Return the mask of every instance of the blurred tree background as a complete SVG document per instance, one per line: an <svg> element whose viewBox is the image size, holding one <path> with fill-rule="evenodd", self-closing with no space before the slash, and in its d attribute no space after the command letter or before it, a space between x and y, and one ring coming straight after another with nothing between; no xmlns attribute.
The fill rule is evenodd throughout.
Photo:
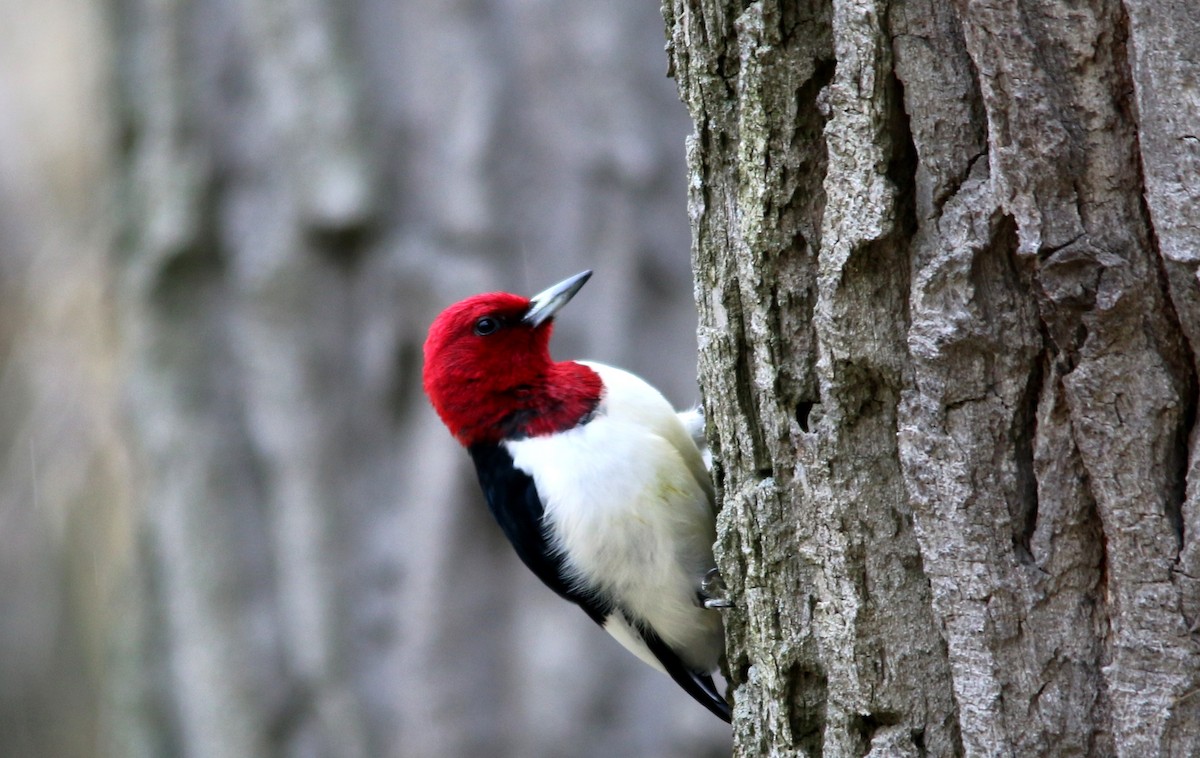
<svg viewBox="0 0 1200 758"><path fill-rule="evenodd" d="M529 293L585 267L598 273L560 322L556 354L605 360L640 372L682 406L698 400L683 148L689 122L666 70L660 10L643 2L415 0L193 0L189 2L49 0L32 5L0 0L0 590L0 756L687 756L728 754L727 729L530 577L507 548L479 499L469 463L424 403L419 378L423 330L441 307L472 292L501 288Z"/></svg>

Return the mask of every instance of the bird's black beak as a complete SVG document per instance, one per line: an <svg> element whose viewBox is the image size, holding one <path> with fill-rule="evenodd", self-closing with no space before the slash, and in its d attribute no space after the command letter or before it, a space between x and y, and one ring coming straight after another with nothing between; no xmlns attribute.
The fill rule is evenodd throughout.
<svg viewBox="0 0 1200 758"><path fill-rule="evenodd" d="M522 323L536 327L548 320L580 290L592 274L592 270L587 270L554 285L532 297L530 301L530 305L522 319Z"/></svg>

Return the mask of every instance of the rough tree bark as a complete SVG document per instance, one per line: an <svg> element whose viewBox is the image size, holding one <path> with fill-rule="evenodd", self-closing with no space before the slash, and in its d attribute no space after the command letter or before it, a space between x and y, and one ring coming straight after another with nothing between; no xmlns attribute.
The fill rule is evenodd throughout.
<svg viewBox="0 0 1200 758"><path fill-rule="evenodd" d="M723 504L718 558L737 607L727 619L737 755L1193 755L1200 751L1200 586L1200 449L1196 436L1200 239L1200 6L1192 2L1021 0L837 0L826 2L671 0L663 6L674 73L696 127L688 148L702 381Z"/></svg>

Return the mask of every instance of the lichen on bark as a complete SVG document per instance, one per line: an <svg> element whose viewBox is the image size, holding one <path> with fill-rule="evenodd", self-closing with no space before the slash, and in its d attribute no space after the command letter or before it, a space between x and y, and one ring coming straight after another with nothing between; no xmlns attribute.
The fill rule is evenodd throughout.
<svg viewBox="0 0 1200 758"><path fill-rule="evenodd" d="M1196 406L1197 243L1183 207L1200 203L1196 174L1173 169L1172 153L1191 166L1197 145L1176 113L1200 115L1200 98L1178 84L1197 73L1198 34L1200 10L1177 3L1153 13L1142 3L847 1L801 3L676 0L664 5L673 70L695 125L688 152L703 387L722 505L718 557L737 606L727 624L737 755L1005 755L1050 754L1187 755L1199 730L1195 628ZM1169 42L1152 55L1149 40L1160 31Z"/></svg>

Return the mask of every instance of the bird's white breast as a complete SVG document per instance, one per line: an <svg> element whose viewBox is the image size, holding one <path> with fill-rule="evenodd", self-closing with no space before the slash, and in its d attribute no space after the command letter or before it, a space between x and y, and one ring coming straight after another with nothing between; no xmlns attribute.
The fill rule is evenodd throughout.
<svg viewBox="0 0 1200 758"><path fill-rule="evenodd" d="M562 433L505 442L516 467L532 476L545 510L545 519L554 547L561 551L575 581L594 588L649 625L693 667L713 669L724 645L719 615L697 604L699 580L714 564L712 554L714 535L711 487L698 450L665 398L640 378L612 367L588 363L600 376L606 389L595 417L587 423ZM645 647L610 629L621 643L646 659Z"/></svg>

